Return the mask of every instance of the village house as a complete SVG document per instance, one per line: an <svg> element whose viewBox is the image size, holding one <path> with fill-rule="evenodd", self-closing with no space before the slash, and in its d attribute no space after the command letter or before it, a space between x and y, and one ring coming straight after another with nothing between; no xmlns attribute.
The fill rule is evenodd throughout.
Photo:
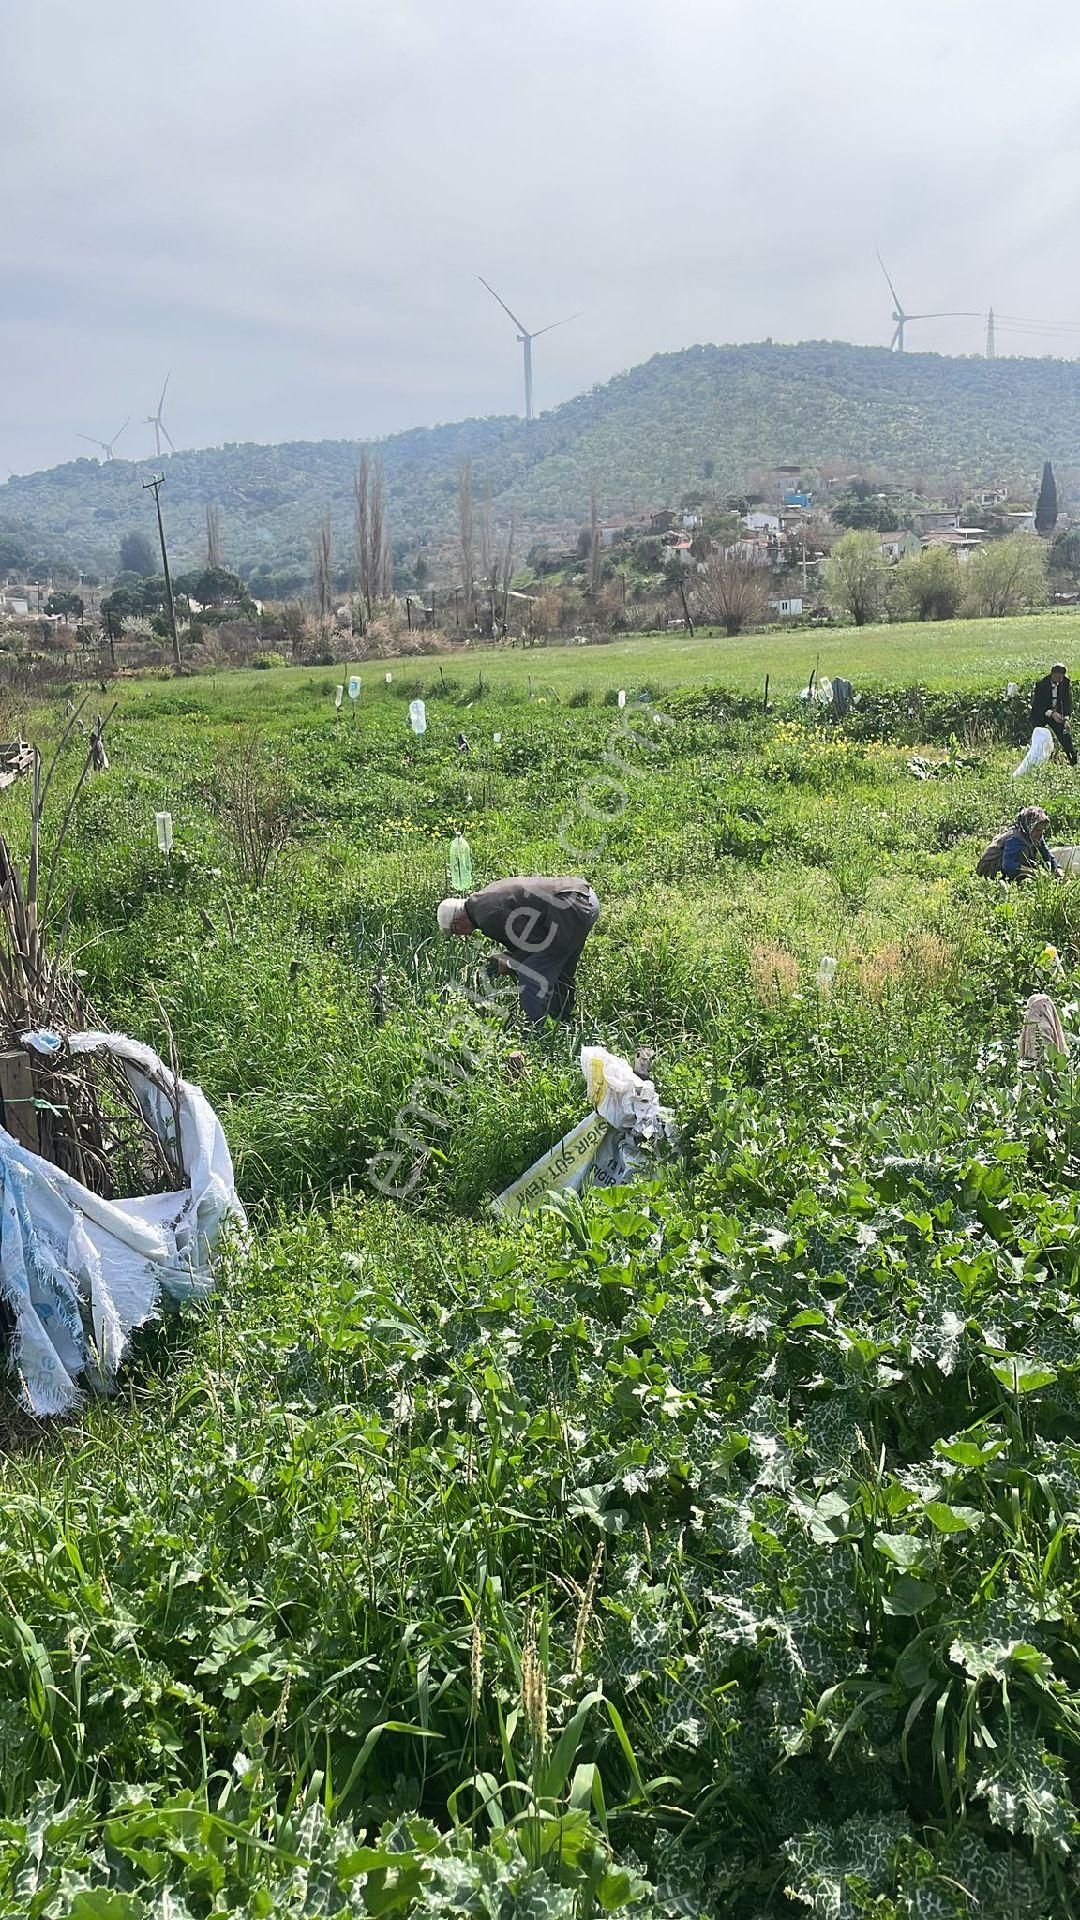
<svg viewBox="0 0 1080 1920"><path fill-rule="evenodd" d="M778 618L801 618L804 611L804 598L801 591L784 591L784 592L769 596L769 606L776 613Z"/></svg>
<svg viewBox="0 0 1080 1920"><path fill-rule="evenodd" d="M910 552L918 551L921 543L917 537L905 528L892 532L884 532L880 538L881 557L891 564L897 563Z"/></svg>
<svg viewBox="0 0 1080 1920"><path fill-rule="evenodd" d="M760 510L753 510L743 515L743 526L752 534L769 533L779 536L781 529L781 520L778 513Z"/></svg>
<svg viewBox="0 0 1080 1920"><path fill-rule="evenodd" d="M922 548L945 547L955 552L959 561L963 562L985 542L986 535L983 529L956 526L933 530L921 542Z"/></svg>

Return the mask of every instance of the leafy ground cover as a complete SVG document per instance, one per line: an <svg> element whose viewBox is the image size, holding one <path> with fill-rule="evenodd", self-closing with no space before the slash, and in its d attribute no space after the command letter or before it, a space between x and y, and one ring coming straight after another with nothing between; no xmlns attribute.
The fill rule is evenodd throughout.
<svg viewBox="0 0 1080 1920"><path fill-rule="evenodd" d="M1080 966L1080 894L1040 883L1010 894L972 878L975 854L1016 804L1008 745L924 743L914 775L911 748L745 707L715 690L607 706L599 678L582 706L516 684L455 686L424 662L429 735L412 740L397 682L338 718L319 675L139 688L116 717L112 769L81 801L64 873L87 987L118 1026L162 1043L153 983L187 1065L222 1111L257 1232L204 1310L146 1332L114 1398L43 1434L8 1414L0 1480L0 1913L85 1920L356 1914L828 1916L1055 1916L1080 1911L1075 1865L1080 1764L1077 1092L1067 1065L1021 1077L1015 1047L1022 1000L1049 982L1068 1012ZM502 1075L517 1033L465 999L476 961L432 932L452 831L467 832L480 882L505 870L587 870L605 906L582 969L579 1023L535 1041L523 1080ZM644 1184L505 1224L489 1198L582 1114L576 1045L595 1038L624 1053L649 1040L684 1143ZM235 754L247 750L292 833L261 886L245 878L235 842ZM1056 765L1038 785L1060 841L1080 841L1080 792ZM171 866L155 851L152 815L167 806L176 826ZM376 1192L367 1170L396 1156L402 1199ZM831 993L816 985L822 953L839 961ZM236 740L257 710L262 745ZM0 803L16 832L21 794Z"/></svg>

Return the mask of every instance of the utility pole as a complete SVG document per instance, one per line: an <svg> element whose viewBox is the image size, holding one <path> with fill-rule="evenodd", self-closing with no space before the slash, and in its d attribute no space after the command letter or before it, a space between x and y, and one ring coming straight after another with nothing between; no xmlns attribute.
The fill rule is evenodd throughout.
<svg viewBox="0 0 1080 1920"><path fill-rule="evenodd" d="M985 356L988 360L996 358L994 310L990 307L987 318Z"/></svg>
<svg viewBox="0 0 1080 1920"><path fill-rule="evenodd" d="M166 476L162 475L143 485L143 490L151 491L154 496L164 576L166 585L167 603L174 655L175 670L180 670L182 663L176 623L175 608L160 503L160 488Z"/></svg>

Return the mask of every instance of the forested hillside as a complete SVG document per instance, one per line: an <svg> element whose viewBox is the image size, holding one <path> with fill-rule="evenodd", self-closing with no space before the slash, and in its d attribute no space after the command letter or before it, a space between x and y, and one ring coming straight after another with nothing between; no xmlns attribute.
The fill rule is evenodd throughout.
<svg viewBox="0 0 1080 1920"><path fill-rule="evenodd" d="M409 552L446 538L455 525L458 467L469 456L478 494L491 487L497 521L515 511L528 538L586 518L590 477L596 476L604 514L665 504L687 489L741 487L755 470L776 462L800 463L807 471L835 461L878 465L895 477L934 482L955 473L970 482L1031 475L1048 455L1065 481L1080 464L1080 362L945 357L825 343L793 345L700 346L652 359L528 424L517 418L493 418L400 433L382 441L393 539ZM233 566L308 564L315 527L329 509L342 562L350 552L351 490L359 443L342 441L240 444L177 454L165 460L167 525L180 566L200 558L205 505L219 506L224 556ZM12 478L0 488L0 533L21 541L42 559L66 558L82 568L115 569L122 533L150 521L150 502L139 486L157 463L81 459L46 472Z"/></svg>

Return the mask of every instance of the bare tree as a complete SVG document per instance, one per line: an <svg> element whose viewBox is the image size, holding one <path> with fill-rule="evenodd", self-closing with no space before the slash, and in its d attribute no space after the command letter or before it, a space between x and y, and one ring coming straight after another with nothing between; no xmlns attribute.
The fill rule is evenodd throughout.
<svg viewBox="0 0 1080 1920"><path fill-rule="evenodd" d="M370 469L366 448L361 454L354 482L354 544L355 586L364 614L370 620L373 605L369 510L369 491Z"/></svg>
<svg viewBox="0 0 1080 1920"><path fill-rule="evenodd" d="M206 565L208 570L216 570L221 568L222 560L220 540L219 511L217 505L208 503L206 507Z"/></svg>
<svg viewBox="0 0 1080 1920"><path fill-rule="evenodd" d="M510 591L510 583L513 571L513 555L516 533L516 515L512 512L506 543L502 559L501 604L501 626L504 636L507 630L508 620L508 602Z"/></svg>
<svg viewBox="0 0 1080 1920"><path fill-rule="evenodd" d="M721 626L730 637L764 620L767 590L760 569L733 549L713 549L697 572L697 585L702 617L709 624Z"/></svg>
<svg viewBox="0 0 1080 1920"><path fill-rule="evenodd" d="M601 575L601 541L597 486L594 478L590 484L590 594L594 604L598 597Z"/></svg>
<svg viewBox="0 0 1080 1920"><path fill-rule="evenodd" d="M492 490L489 482L485 487L479 511L480 565L480 576L486 582L494 577L493 548Z"/></svg>
<svg viewBox="0 0 1080 1920"><path fill-rule="evenodd" d="M459 473L459 528L465 625L470 628L474 622L475 576L473 492L471 460L466 459L462 464Z"/></svg>
<svg viewBox="0 0 1080 1920"><path fill-rule="evenodd" d="M328 511L316 535L314 545L314 585L317 617L321 623L326 623L330 618L333 602L332 531L331 517Z"/></svg>
<svg viewBox="0 0 1080 1920"><path fill-rule="evenodd" d="M381 457L376 456L371 472L368 545L370 554L371 598L377 604L388 599L392 591L392 562L390 556L386 526L384 473Z"/></svg>

